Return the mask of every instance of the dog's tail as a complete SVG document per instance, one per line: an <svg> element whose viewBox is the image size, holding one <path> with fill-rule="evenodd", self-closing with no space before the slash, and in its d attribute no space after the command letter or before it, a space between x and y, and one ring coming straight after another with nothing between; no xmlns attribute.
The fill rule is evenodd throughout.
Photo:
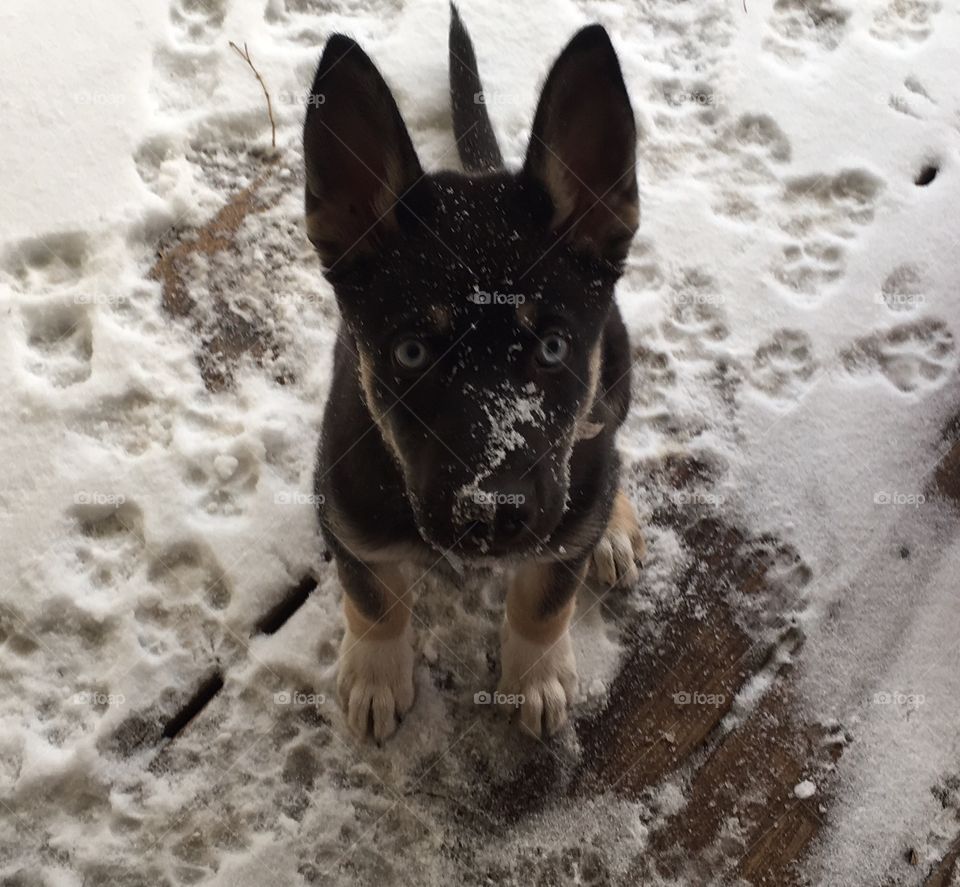
<svg viewBox="0 0 960 887"><path fill-rule="evenodd" d="M472 42L455 5L451 2L451 19L449 37L449 71L453 126L459 154L464 168L470 172L482 172L500 169L503 165L502 155L488 114Z"/></svg>

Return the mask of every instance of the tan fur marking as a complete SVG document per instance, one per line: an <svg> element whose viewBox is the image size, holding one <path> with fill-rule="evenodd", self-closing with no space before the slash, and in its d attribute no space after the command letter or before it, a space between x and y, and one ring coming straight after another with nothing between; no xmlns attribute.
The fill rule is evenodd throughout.
<svg viewBox="0 0 960 887"><path fill-rule="evenodd" d="M595 577L601 584L612 587L622 582L633 583L639 578L637 564L642 563L646 553L645 544L633 505L623 492L619 491L614 499L608 523L601 537L595 544L592 552L590 569Z"/></svg>
<svg viewBox="0 0 960 887"><path fill-rule="evenodd" d="M551 152L546 159L545 183L554 205L553 227L558 228L570 220L573 215L576 205L576 197L570 185L570 176L562 163Z"/></svg>
<svg viewBox="0 0 960 887"><path fill-rule="evenodd" d="M608 525L608 531L624 533L630 540L633 546L636 558L642 561L646 554L646 547L635 508L630 500L621 489L616 496Z"/></svg>
<svg viewBox="0 0 960 887"><path fill-rule="evenodd" d="M305 216L307 235L327 263L334 263L347 256L371 252L384 233L399 230L395 209L405 188L403 163L398 155L386 156L382 175L369 167L357 156L356 161L367 168L363 171L373 179L367 196L355 217L351 218L338 211L337 205L344 197L333 188L334 193L321 193L318 183L311 184L310 191L317 206Z"/></svg>
<svg viewBox="0 0 960 887"><path fill-rule="evenodd" d="M428 320L432 327L434 332L440 335L448 335L452 330L452 314L450 308L443 305L433 304L428 307Z"/></svg>
<svg viewBox="0 0 960 887"><path fill-rule="evenodd" d="M566 631L576 606L576 595L572 596L568 604L545 619L539 615L542 610L542 603L547 592L552 565L539 563L529 563L519 567L512 579L506 598L506 615L510 628L526 640L541 644L552 644Z"/></svg>
<svg viewBox="0 0 960 887"><path fill-rule="evenodd" d="M320 211L306 214L305 221L306 232L309 240L316 246L324 245L329 240L330 228Z"/></svg>
<svg viewBox="0 0 960 887"><path fill-rule="evenodd" d="M376 578L371 577L381 594L383 615L375 621L368 619L356 606L348 595L344 595L343 606L345 618L351 632L357 637L372 640L389 640L397 638L402 634L410 620L412 599L411 592L400 568L396 565L378 564L370 567Z"/></svg>
<svg viewBox="0 0 960 887"><path fill-rule="evenodd" d="M578 414L576 424L576 440L589 439L599 433L603 426L589 421L589 417L595 402L599 385L602 353L602 343L598 342L591 353L588 366L588 393Z"/></svg>
<svg viewBox="0 0 960 887"><path fill-rule="evenodd" d="M371 221L382 230L397 230L398 226L395 209L405 188L404 181L404 170L401 158L395 154L390 154L386 157L382 176L368 167L366 171L377 179L377 183L373 189L370 202Z"/></svg>
<svg viewBox="0 0 960 887"><path fill-rule="evenodd" d="M535 303L524 301L518 305L516 312L519 323L526 329L531 330L536 329L537 307Z"/></svg>
<svg viewBox="0 0 960 887"><path fill-rule="evenodd" d="M398 229L392 207L397 202L391 193L382 188L370 209L373 221L368 230L360 229L356 231L344 228L341 219L333 216L325 203L305 216L305 226L308 239L320 252L326 263L334 264L344 257L373 252L378 238L386 232L391 232Z"/></svg>
<svg viewBox="0 0 960 887"><path fill-rule="evenodd" d="M570 239L579 242L581 247L597 255L602 255L607 238L611 236L632 236L639 226L639 206L633 190L631 177L624 175L624 182L606 194L592 194L587 186L577 181L570 170L557 158L551 155L546 160L544 177L546 186L554 205L553 228L559 229L568 224L572 225L569 234Z"/></svg>

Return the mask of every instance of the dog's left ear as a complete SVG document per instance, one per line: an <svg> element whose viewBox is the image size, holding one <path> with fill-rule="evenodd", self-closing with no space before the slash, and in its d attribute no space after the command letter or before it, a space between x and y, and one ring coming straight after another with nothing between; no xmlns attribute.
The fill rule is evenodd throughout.
<svg viewBox="0 0 960 887"><path fill-rule="evenodd" d="M577 250L617 262L624 260L639 219L639 202L635 170L636 156L636 125L616 53L604 28L596 24L578 32L559 56L546 81L535 116L523 172L547 190L554 206L553 227Z"/></svg>
<svg viewBox="0 0 960 887"><path fill-rule="evenodd" d="M402 200L406 192L422 178L422 170L413 145L391 91L372 61L353 40L337 33L330 38L322 55L308 103L303 135L306 176L305 202L307 233L328 269L338 262L374 253L384 241L399 230Z"/></svg>

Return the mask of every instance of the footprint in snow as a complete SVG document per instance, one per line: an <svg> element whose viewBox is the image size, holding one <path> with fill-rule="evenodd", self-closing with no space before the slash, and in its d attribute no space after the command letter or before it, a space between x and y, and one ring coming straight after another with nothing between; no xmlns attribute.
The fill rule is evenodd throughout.
<svg viewBox="0 0 960 887"><path fill-rule="evenodd" d="M96 490L85 490L74 495L78 502L69 512L75 523L75 558L84 568L91 585L95 587L112 587L132 576L144 552L142 511L135 503L126 501L114 494Z"/></svg>
<svg viewBox="0 0 960 887"><path fill-rule="evenodd" d="M896 112L918 119L923 119L923 113L917 110L918 106L928 109L937 104L920 81L912 75L905 78L904 87L909 95L894 93L890 95L888 104Z"/></svg>
<svg viewBox="0 0 960 887"><path fill-rule="evenodd" d="M58 388L65 388L81 383L90 377L93 348L91 324L88 314L80 305L65 303L57 305L47 303L24 312L24 319L27 341L26 365L28 370Z"/></svg>
<svg viewBox="0 0 960 887"><path fill-rule="evenodd" d="M860 229L873 221L879 196L884 188L884 181L866 170L852 169L835 174L811 175L788 180L775 209L778 226L790 239L771 269L774 277L789 293L805 304L821 296L828 285L840 279L845 270L846 243L856 237Z"/></svg>
<svg viewBox="0 0 960 887"><path fill-rule="evenodd" d="M403 9L403 0L320 0L270 0L264 6L264 20L285 39L293 43L313 48L321 46L331 31L343 29L343 21L360 22L373 16L380 25L393 20Z"/></svg>
<svg viewBox="0 0 960 887"><path fill-rule="evenodd" d="M226 0L174 0L170 8L170 20L175 40L179 43L194 46L210 46L217 40L221 33L226 13Z"/></svg>
<svg viewBox="0 0 960 887"><path fill-rule="evenodd" d="M755 353L749 378L754 387L769 396L778 399L796 399L806 388L817 367L813 354L813 345L809 336L801 331L783 329L774 333L770 339L759 346Z"/></svg>
<svg viewBox="0 0 960 887"><path fill-rule="evenodd" d="M681 279L672 285L671 308L661 327L662 334L674 356L683 359L710 359L717 355L716 345L723 342L729 335L725 314L721 306L723 299L713 278L698 269L687 269Z"/></svg>
<svg viewBox="0 0 960 887"><path fill-rule="evenodd" d="M243 515L245 508L245 500L256 490L259 480L259 464L255 455L237 444L230 453L210 452L192 461L186 472L186 480L192 486L202 491L196 506L208 514L224 517Z"/></svg>
<svg viewBox="0 0 960 887"><path fill-rule="evenodd" d="M891 0L886 6L875 13L869 33L877 39L908 46L926 40L932 32L934 17L942 10L942 4L937 0Z"/></svg>
<svg viewBox="0 0 960 887"><path fill-rule="evenodd" d="M0 279L5 278L16 290L33 294L61 291L74 288L84 275L92 255L92 245L89 237L81 232L68 232L25 239L8 247L0 257Z"/></svg>
<svg viewBox="0 0 960 887"><path fill-rule="evenodd" d="M880 331L859 340L841 353L841 359L847 370L853 374L880 373L901 392L910 392L939 387L956 367L955 344L953 334L942 321L932 318L926 318L913 322L901 324L886 331Z"/></svg>
<svg viewBox="0 0 960 887"><path fill-rule="evenodd" d="M912 311L924 302L927 285L926 279L918 266L912 263L904 263L893 269L887 276L883 282L879 301L892 311L897 312Z"/></svg>
<svg viewBox="0 0 960 887"><path fill-rule="evenodd" d="M823 53L835 50L841 43L846 33L850 10L829 0L776 0L771 18L768 23L769 33L763 42L763 48L774 55L783 63L791 67L798 62L808 61Z"/></svg>
<svg viewBox="0 0 960 887"><path fill-rule="evenodd" d="M777 167L791 160L792 146L785 133L773 118L767 114L743 114L723 130L715 145L723 159L710 177L710 181L717 183L718 193L712 204L713 211L719 215L744 223L754 223L762 217L767 206L779 187L780 177Z"/></svg>

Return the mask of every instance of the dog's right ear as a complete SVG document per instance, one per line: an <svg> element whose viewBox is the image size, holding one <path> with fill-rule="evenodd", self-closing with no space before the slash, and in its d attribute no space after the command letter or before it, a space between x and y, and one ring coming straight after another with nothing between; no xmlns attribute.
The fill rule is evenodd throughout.
<svg viewBox="0 0 960 887"><path fill-rule="evenodd" d="M337 33L327 41L308 100L304 131L304 153L306 173L305 205L307 234L328 269L338 262L373 252L383 239L398 228L397 208L403 193L422 177L422 170L414 148L395 101L385 81L371 60L353 40Z"/></svg>
<svg viewBox="0 0 960 887"><path fill-rule="evenodd" d="M615 50L605 30L599 24L584 28L575 35L556 61L546 81L534 120L523 174L533 178L548 192L554 207L553 227L574 249L618 262L624 260L639 219L639 201L635 170L637 134L634 117Z"/></svg>

